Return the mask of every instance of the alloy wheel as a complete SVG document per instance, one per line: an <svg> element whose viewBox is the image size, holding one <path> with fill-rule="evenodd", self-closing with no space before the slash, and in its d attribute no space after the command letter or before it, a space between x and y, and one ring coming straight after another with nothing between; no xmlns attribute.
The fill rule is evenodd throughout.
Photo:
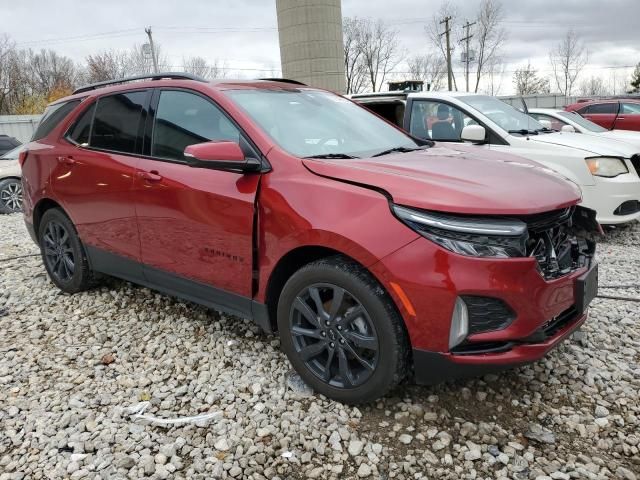
<svg viewBox="0 0 640 480"><path fill-rule="evenodd" d="M0 201L4 205L10 210L16 212L21 210L22 202L22 185L18 182L11 182L6 185L0 192Z"/></svg>
<svg viewBox="0 0 640 480"><path fill-rule="evenodd" d="M296 297L291 308L290 317L290 332L295 350L308 369L325 383L338 388L354 388L366 382L376 370L379 357L379 343L376 330L366 310L354 295L339 286L322 283L309 286L302 290Z"/></svg>
<svg viewBox="0 0 640 480"><path fill-rule="evenodd" d="M43 237L43 244L45 260L50 271L56 278L59 282L68 282L73 276L75 269L75 259L69 233L64 226L55 221L49 221Z"/></svg>

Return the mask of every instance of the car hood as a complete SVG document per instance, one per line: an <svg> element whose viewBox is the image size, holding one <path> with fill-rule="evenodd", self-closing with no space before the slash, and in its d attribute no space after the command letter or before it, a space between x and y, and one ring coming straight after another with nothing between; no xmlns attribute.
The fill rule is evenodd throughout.
<svg viewBox="0 0 640 480"><path fill-rule="evenodd" d="M640 132L631 131L625 130L609 130L611 131L602 132L597 135L601 135L600 136L617 140L627 142L625 143L633 144L637 150L640 145Z"/></svg>
<svg viewBox="0 0 640 480"><path fill-rule="evenodd" d="M539 213L566 207L577 203L582 196L578 187L554 172L535 162L504 153L493 152L472 146L436 144L434 147L419 151L355 160L303 159L304 165L315 174L384 191L398 204L429 210L457 213L495 215L522 215Z"/></svg>
<svg viewBox="0 0 640 480"><path fill-rule="evenodd" d="M578 133L573 133L558 132L538 135L532 135L528 138L532 142L563 146L582 150L588 153L601 156L612 156L628 158L636 154L638 149L627 143L621 142L611 138L587 135L582 135Z"/></svg>

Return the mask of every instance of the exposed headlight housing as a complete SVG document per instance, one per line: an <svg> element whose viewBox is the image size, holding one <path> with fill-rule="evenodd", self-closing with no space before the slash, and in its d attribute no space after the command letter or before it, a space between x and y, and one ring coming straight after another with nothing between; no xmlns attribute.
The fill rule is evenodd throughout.
<svg viewBox="0 0 640 480"><path fill-rule="evenodd" d="M628 173L629 171L624 160L620 158L610 157L595 157L591 158L586 158L585 160L592 175L601 177L612 178L622 174Z"/></svg>
<svg viewBox="0 0 640 480"><path fill-rule="evenodd" d="M462 255L476 257L492 257L505 258L526 256L526 242L528 238L527 225L518 219L458 216L429 212L393 205L393 211L398 218L415 231L446 249Z"/></svg>

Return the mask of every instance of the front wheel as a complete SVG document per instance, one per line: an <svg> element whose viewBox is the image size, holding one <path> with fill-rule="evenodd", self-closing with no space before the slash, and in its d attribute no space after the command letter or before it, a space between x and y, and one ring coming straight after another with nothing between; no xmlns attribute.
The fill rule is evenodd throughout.
<svg viewBox="0 0 640 480"><path fill-rule="evenodd" d="M21 180L14 178L9 178L0 181L0 213L6 214L19 212L22 208L22 200L23 198Z"/></svg>
<svg viewBox="0 0 640 480"><path fill-rule="evenodd" d="M407 375L409 346L403 323L392 301L377 282L364 268L341 256L335 256L308 264L295 273L284 286L278 305L278 324L282 348L298 373L315 390L330 398L347 403L360 403L370 401L382 396L399 383Z"/></svg>

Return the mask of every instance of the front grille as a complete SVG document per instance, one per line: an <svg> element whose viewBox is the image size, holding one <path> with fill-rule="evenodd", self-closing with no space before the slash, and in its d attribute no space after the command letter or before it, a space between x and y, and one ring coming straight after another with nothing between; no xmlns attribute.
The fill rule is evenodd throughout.
<svg viewBox="0 0 640 480"><path fill-rule="evenodd" d="M640 154L635 154L631 159L631 161L639 177L640 175Z"/></svg>
<svg viewBox="0 0 640 480"><path fill-rule="evenodd" d="M574 260L578 255L579 246L577 240L570 233L569 229L574 208L568 208L519 218L528 225L529 237L526 244L526 252L527 256L536 258L540 271L545 279L554 279L570 273L575 267Z"/></svg>
<svg viewBox="0 0 640 480"><path fill-rule="evenodd" d="M515 313L500 299L488 297L466 295L461 297L466 305L468 314L469 326L469 333L473 334L504 329L515 319Z"/></svg>

